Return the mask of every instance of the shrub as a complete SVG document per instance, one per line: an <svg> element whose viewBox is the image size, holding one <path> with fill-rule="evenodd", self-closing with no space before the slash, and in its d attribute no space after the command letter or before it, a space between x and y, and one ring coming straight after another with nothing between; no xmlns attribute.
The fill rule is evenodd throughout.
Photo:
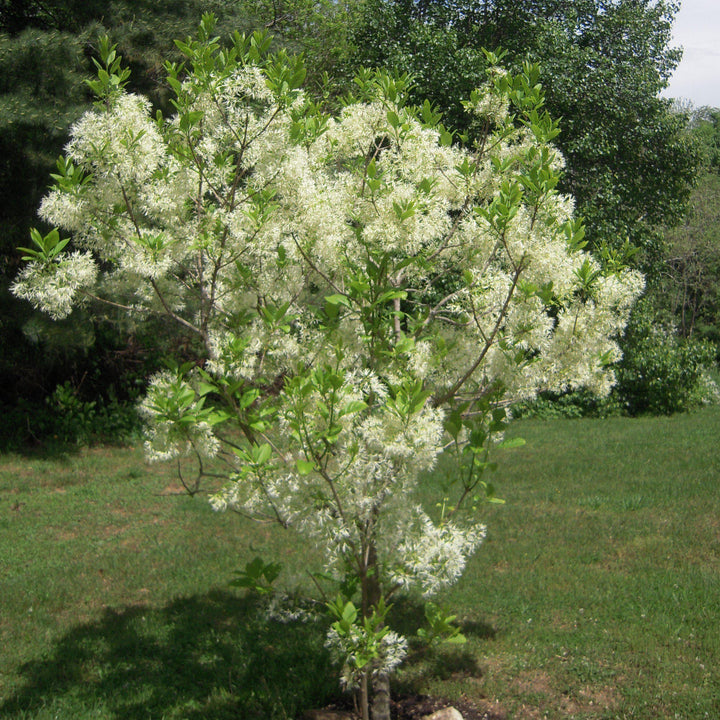
<svg viewBox="0 0 720 720"><path fill-rule="evenodd" d="M707 375L707 369L714 364L715 349L710 342L678 337L673 327L657 320L648 301L644 300L637 304L625 334L624 355L616 369L617 383L613 393L625 411L632 415L644 413L667 414L684 411L699 403L712 398L714 385Z"/></svg>

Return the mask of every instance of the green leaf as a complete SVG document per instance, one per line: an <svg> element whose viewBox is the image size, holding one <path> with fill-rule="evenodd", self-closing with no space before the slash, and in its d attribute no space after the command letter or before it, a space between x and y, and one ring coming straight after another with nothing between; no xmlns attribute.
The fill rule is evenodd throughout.
<svg viewBox="0 0 720 720"><path fill-rule="evenodd" d="M348 601L345 606L342 612L342 620L351 625L356 621L358 615L357 610L352 601Z"/></svg>
<svg viewBox="0 0 720 720"><path fill-rule="evenodd" d="M190 111L181 116L179 125L181 132L187 132L192 127L199 123L205 113L201 111Z"/></svg>
<svg viewBox="0 0 720 720"><path fill-rule="evenodd" d="M399 299L403 300L407 298L407 292L400 290L390 290L381 294L377 300L377 304L382 304L391 300Z"/></svg>
<svg viewBox="0 0 720 720"><path fill-rule="evenodd" d="M411 336L404 336L396 342L395 347L395 352L400 353L408 353L412 351L415 347L415 339Z"/></svg>
<svg viewBox="0 0 720 720"><path fill-rule="evenodd" d="M21 247L17 247L16 250L22 253L27 253L21 256L22 261L30 261L38 259L42 257L41 253L35 250L29 248Z"/></svg>
<svg viewBox="0 0 720 720"><path fill-rule="evenodd" d="M60 251L62 251L69 242L69 238L61 240L54 245L50 251L49 257L55 257Z"/></svg>
<svg viewBox="0 0 720 720"><path fill-rule="evenodd" d="M217 425L226 421L232 417L231 414L224 411L213 411L207 415L206 420L211 426Z"/></svg>
<svg viewBox="0 0 720 720"><path fill-rule="evenodd" d="M272 593L272 583L276 580L280 573L282 566L278 563L265 563L260 557L256 557L246 564L244 569L236 572L237 577L229 583L231 586L245 588L262 595Z"/></svg>
<svg viewBox="0 0 720 720"><path fill-rule="evenodd" d="M239 404L240 408L244 410L254 403L257 398L259 397L260 393L258 389L253 389L243 393L240 399Z"/></svg>
<svg viewBox="0 0 720 720"><path fill-rule="evenodd" d="M504 440L497 444L497 448L508 449L516 448L524 446L526 442L524 438L516 437L518 438L513 438Z"/></svg>
<svg viewBox="0 0 720 720"><path fill-rule="evenodd" d="M345 415L351 414L363 411L368 407L366 402L359 400L355 400L357 401L352 401L345 405L342 411L342 414Z"/></svg>
<svg viewBox="0 0 720 720"><path fill-rule="evenodd" d="M452 144L452 134L443 128L440 133L440 142L441 146L446 147L450 147Z"/></svg>
<svg viewBox="0 0 720 720"><path fill-rule="evenodd" d="M272 448L268 443L264 443L261 445L253 448L253 452L254 462L258 465L263 465L268 462L272 455Z"/></svg>
<svg viewBox="0 0 720 720"><path fill-rule="evenodd" d="M217 387L214 385L204 381L199 383L198 388L198 393L201 397L206 395L217 391Z"/></svg>
<svg viewBox="0 0 720 720"><path fill-rule="evenodd" d="M462 428L462 420L460 414L457 412L453 412L446 417L444 425L446 430L450 436L457 440L459 433Z"/></svg>
<svg viewBox="0 0 720 720"><path fill-rule="evenodd" d="M298 471L300 475L304 476L310 474L315 468L315 462L299 459L296 462L296 466Z"/></svg>
<svg viewBox="0 0 720 720"><path fill-rule="evenodd" d="M343 305L347 307L351 307L351 303L349 299L346 295L340 294L333 294L324 298L327 303L332 306Z"/></svg>

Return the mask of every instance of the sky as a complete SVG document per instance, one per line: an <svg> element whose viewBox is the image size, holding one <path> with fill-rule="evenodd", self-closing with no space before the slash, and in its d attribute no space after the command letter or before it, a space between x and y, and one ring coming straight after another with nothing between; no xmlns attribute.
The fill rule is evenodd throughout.
<svg viewBox="0 0 720 720"><path fill-rule="evenodd" d="M683 58L670 80L669 88L662 95L689 100L697 107L707 105L720 108L720 0L682 0L681 7L676 17L673 34L674 38L673 46L682 46L684 50Z"/></svg>

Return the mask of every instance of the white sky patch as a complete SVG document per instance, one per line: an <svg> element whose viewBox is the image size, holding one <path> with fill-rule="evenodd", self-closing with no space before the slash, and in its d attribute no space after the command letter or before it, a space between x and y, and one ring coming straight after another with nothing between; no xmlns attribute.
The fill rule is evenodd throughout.
<svg viewBox="0 0 720 720"><path fill-rule="evenodd" d="M695 105L720 107L720 2L716 0L682 0L681 7L676 17L673 33L673 45L683 47L684 53L683 58L671 79L669 87L663 92L663 96L689 100Z"/></svg>

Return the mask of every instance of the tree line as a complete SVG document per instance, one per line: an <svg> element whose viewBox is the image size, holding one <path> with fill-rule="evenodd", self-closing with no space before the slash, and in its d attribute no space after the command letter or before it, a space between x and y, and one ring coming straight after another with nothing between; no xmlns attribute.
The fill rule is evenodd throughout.
<svg viewBox="0 0 720 720"><path fill-rule="evenodd" d="M5 231L0 246L0 319L4 340L0 353L2 405L25 439L54 429L28 408L52 404L80 416L79 426L96 424L138 395L147 374L170 349L191 359L195 351L159 324L129 324L109 311L101 319L77 310L65 321L53 322L11 296L8 289L20 266L19 246L27 246L29 226L38 225L37 209L73 123L94 103L87 81L93 76L100 36L108 32L131 68L130 89L148 95L155 109L168 115L172 110L163 64L182 57L172 40L192 35L202 12L214 12L219 36L262 29L272 34L274 47L305 55L307 71L306 89L322 107L337 108L358 67L383 67L412 76L409 100L420 104L427 98L446 126L455 128L454 142L471 144L484 130L461 103L478 84L489 64L484 50L503 49L502 64L516 72L528 58L539 63L547 110L560 121L561 132L555 141L567 160L559 188L575 197L578 215L585 219L587 245L606 265L630 263L646 274L648 291L627 336L626 368L618 373L627 390L618 402L630 411L642 411L649 388L635 384L652 334L657 374L686 373L664 388L682 388L682 397L661 399L650 410L682 409L712 352L692 338L716 339L713 242L697 234L692 224L714 207L710 193L716 173L717 115L685 112L659 96L681 55L669 43L676 3L629 0L536 0L518 5L507 0L436 3L406 0L224 2L193 0L82 2L70 0L4 0L0 5L1 118L0 213ZM658 309L679 330L655 331Z"/></svg>

